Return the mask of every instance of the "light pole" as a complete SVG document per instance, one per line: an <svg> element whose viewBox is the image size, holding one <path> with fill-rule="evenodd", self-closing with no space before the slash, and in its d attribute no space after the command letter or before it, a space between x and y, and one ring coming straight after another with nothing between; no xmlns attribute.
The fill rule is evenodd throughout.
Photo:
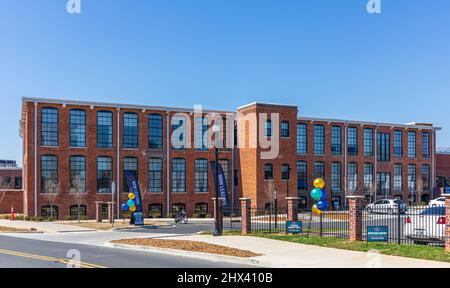
<svg viewBox="0 0 450 288"><path fill-rule="evenodd" d="M111 186L112 197L111 204L111 220L112 228L114 228L114 206L115 194L116 186L114 181L112 181Z"/></svg>
<svg viewBox="0 0 450 288"><path fill-rule="evenodd" d="M217 146L217 143L218 137L217 133L220 132L220 126L214 123L213 130L215 134L214 148L215 154L215 216L216 214L215 221L215 228L213 236L218 237L218 236L222 236L222 228L219 222L220 217L219 215L220 211L219 204L219 174L218 176L219 170L219 165L218 161L219 155L219 150Z"/></svg>
<svg viewBox="0 0 450 288"><path fill-rule="evenodd" d="M276 187L274 190L274 202L275 218L275 229L277 229L278 211L278 190Z"/></svg>

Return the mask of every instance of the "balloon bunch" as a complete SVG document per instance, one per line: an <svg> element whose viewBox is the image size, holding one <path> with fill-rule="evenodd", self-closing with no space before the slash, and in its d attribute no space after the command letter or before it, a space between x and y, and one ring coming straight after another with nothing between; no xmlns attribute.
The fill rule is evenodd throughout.
<svg viewBox="0 0 450 288"><path fill-rule="evenodd" d="M136 212L136 202L135 204L136 195L133 193L129 193L128 197L129 199L127 203L123 203L122 205L122 209L124 212L128 212L129 211L133 213Z"/></svg>
<svg viewBox="0 0 450 288"><path fill-rule="evenodd" d="M319 178L314 181L314 187L315 187L311 192L311 198L318 202L313 206L312 210L314 214L319 215L323 212L328 210L329 206L327 199L327 194L325 188L325 181L321 178Z"/></svg>

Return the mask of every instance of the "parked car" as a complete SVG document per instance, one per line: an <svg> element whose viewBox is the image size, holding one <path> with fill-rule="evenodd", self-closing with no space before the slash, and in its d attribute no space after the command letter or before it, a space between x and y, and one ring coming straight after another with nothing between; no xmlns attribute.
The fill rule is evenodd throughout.
<svg viewBox="0 0 450 288"><path fill-rule="evenodd" d="M430 207L423 210L420 214L416 215L411 215L406 218L406 223L404 227L404 234L405 238L413 240L415 244L441 243L445 242L445 232L447 220L445 214L445 206L438 206L436 207Z"/></svg>
<svg viewBox="0 0 450 288"><path fill-rule="evenodd" d="M369 213L379 213L392 215L393 214L397 214L400 206L400 213L403 214L407 211L407 207L406 205L402 200L398 199L382 199L370 204L366 207L366 211Z"/></svg>
<svg viewBox="0 0 450 288"><path fill-rule="evenodd" d="M442 197L438 198L434 200L430 201L429 206L430 207L435 207L444 206L446 205L445 200L446 200L445 197Z"/></svg>

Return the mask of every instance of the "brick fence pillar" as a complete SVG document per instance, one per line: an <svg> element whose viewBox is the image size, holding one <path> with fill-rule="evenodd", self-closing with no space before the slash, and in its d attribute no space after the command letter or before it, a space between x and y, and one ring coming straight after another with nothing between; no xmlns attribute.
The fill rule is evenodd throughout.
<svg viewBox="0 0 450 288"><path fill-rule="evenodd" d="M287 221L298 221L298 204L299 198L297 197L288 197L287 199L286 197L287 203Z"/></svg>
<svg viewBox="0 0 450 288"><path fill-rule="evenodd" d="M363 213L365 200L365 196L346 196L349 201L349 237L351 241L363 241Z"/></svg>
<svg viewBox="0 0 450 288"><path fill-rule="evenodd" d="M247 235L251 234L252 229L251 228L251 199L249 198L242 198L240 199L241 203L241 231L242 235Z"/></svg>
<svg viewBox="0 0 450 288"><path fill-rule="evenodd" d="M104 203L105 202L97 201L95 202L96 206L96 221L98 222L102 222L102 206Z"/></svg>
<svg viewBox="0 0 450 288"><path fill-rule="evenodd" d="M445 247L446 251L450 253L450 194L445 194L442 196L446 198L446 221L447 219L445 235L446 236Z"/></svg>
<svg viewBox="0 0 450 288"><path fill-rule="evenodd" d="M220 231L224 232L223 231L223 206L222 204L224 199L222 198L218 198L219 204L219 215L216 215L216 211L217 211L216 207L217 203L216 202L216 198L213 198L214 204L214 223L219 223Z"/></svg>
<svg viewBox="0 0 450 288"><path fill-rule="evenodd" d="M114 215L114 204L116 203L112 202L108 202L107 205L108 203L108 220L110 224L113 224L114 222L113 213Z"/></svg>

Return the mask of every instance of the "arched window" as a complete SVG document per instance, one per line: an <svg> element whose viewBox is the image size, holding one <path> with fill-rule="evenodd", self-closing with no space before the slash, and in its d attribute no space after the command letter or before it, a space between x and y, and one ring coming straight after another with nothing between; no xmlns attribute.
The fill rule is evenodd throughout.
<svg viewBox="0 0 450 288"><path fill-rule="evenodd" d="M124 113L123 118L123 147L126 148L138 148L138 114L136 113Z"/></svg>
<svg viewBox="0 0 450 288"><path fill-rule="evenodd" d="M206 218L208 214L208 204L206 203L196 203L195 206L195 214L200 218Z"/></svg>
<svg viewBox="0 0 450 288"><path fill-rule="evenodd" d="M71 109L70 112L70 147L86 147L86 111L81 109Z"/></svg>
<svg viewBox="0 0 450 288"><path fill-rule="evenodd" d="M113 142L113 113L110 111L98 111L97 114L97 147L100 148L112 148Z"/></svg>
<svg viewBox="0 0 450 288"><path fill-rule="evenodd" d="M198 193L203 193L208 192L208 160L206 159L196 159L195 162L195 192Z"/></svg>
<svg viewBox="0 0 450 288"><path fill-rule="evenodd" d="M149 204L148 209L148 217L152 219L159 218L163 218L163 205L159 203L151 203L153 204Z"/></svg>
<svg viewBox="0 0 450 288"><path fill-rule="evenodd" d="M53 206L49 205L46 205L41 207L41 217L45 218L49 218L58 219L59 217L59 211L58 206L54 205Z"/></svg>
<svg viewBox="0 0 450 288"><path fill-rule="evenodd" d="M289 138L290 136L290 123L287 121L282 121L281 126L281 137L284 138Z"/></svg>
<svg viewBox="0 0 450 288"><path fill-rule="evenodd" d="M186 160L182 158L176 158L172 159L172 192L178 193L182 193L186 192Z"/></svg>
<svg viewBox="0 0 450 288"><path fill-rule="evenodd" d="M41 183L42 193L59 193L59 191L55 191L58 189L59 178L58 180L58 157L51 155L42 155L41 158Z"/></svg>
<svg viewBox="0 0 450 288"><path fill-rule="evenodd" d="M265 171L265 180L273 180L273 165L271 164L265 164L264 173Z"/></svg>
<svg viewBox="0 0 450 288"><path fill-rule="evenodd" d="M73 205L71 206L70 207L70 218L76 220L78 219L78 210L80 216L87 216L87 210L86 205L80 205L78 208L78 205Z"/></svg>
<svg viewBox="0 0 450 288"><path fill-rule="evenodd" d="M55 108L49 107L43 107L41 113L41 146L58 146L58 134L59 110Z"/></svg>

